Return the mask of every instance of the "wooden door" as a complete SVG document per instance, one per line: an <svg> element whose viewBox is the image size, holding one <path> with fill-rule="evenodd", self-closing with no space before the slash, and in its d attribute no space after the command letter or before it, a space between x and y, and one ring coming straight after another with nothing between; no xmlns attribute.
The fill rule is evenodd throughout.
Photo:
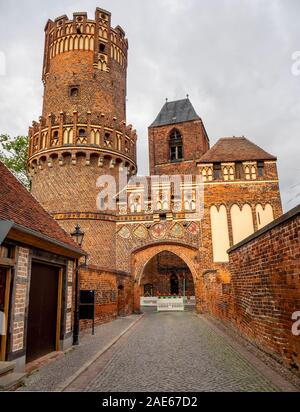
<svg viewBox="0 0 300 412"><path fill-rule="evenodd" d="M41 263L33 262L32 266L30 286L27 328L26 359L26 363L34 360L56 350L57 325L58 319L58 302L59 280L59 268L53 266L49 266Z"/></svg>

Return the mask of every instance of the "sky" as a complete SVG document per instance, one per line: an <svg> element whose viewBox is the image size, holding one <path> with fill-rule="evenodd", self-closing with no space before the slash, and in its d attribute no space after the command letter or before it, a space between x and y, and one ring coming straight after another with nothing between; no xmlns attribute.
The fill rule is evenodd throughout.
<svg viewBox="0 0 300 412"><path fill-rule="evenodd" d="M119 25L125 30L129 43L127 122L133 124L138 133L138 160L139 174L148 174L148 141L147 130L165 102L184 98L189 94L191 102L204 123L212 145L220 138L226 136L245 136L278 158L279 177L284 210L288 210L300 203L300 143L299 139L300 121L300 70L291 70L297 61L293 60L300 49L300 0L142 0L48 0L43 2L35 0L0 0L1 23L0 28L0 133L7 133L14 136L27 134L28 126L41 115L43 90L41 79L44 39L44 27L48 19L53 19L66 13L71 19L73 12L85 11L93 19L96 6L111 11L113 27Z"/></svg>

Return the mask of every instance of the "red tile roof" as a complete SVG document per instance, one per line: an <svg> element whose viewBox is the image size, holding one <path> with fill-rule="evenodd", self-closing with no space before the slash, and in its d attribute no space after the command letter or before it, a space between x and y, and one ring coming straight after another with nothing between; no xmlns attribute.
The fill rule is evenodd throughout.
<svg viewBox="0 0 300 412"><path fill-rule="evenodd" d="M246 161L271 160L276 160L276 157L268 153L255 144L250 141L244 137L226 137L218 140L218 142L207 152L199 159L199 163L222 162Z"/></svg>
<svg viewBox="0 0 300 412"><path fill-rule="evenodd" d="M14 176L6 167L3 163L0 162L0 219L7 220L11 220L16 224L40 233L41 234L50 238L55 241L62 243L68 248L76 249L80 255L84 254L83 250L74 242L70 235L66 233L50 215Z"/></svg>

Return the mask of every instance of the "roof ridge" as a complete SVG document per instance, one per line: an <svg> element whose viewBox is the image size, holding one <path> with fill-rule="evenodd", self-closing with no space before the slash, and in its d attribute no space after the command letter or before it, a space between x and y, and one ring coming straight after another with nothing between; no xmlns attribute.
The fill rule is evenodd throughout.
<svg viewBox="0 0 300 412"><path fill-rule="evenodd" d="M255 143L250 140L244 136L238 137L232 136L234 137L224 137L219 139L198 161L209 162L236 161L273 160L277 160L276 157L267 152Z"/></svg>

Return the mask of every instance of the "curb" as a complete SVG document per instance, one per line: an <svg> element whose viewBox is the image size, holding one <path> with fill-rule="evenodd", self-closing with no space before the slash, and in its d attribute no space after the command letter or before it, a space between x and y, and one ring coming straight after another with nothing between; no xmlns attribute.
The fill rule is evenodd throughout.
<svg viewBox="0 0 300 412"><path fill-rule="evenodd" d="M62 392L70 385L84 372L109 349L124 335L134 326L141 320L144 315L145 314L141 314L131 324L118 335L110 342L103 348L99 351L91 358L80 368L71 376L61 384L53 391L57 392Z"/></svg>

